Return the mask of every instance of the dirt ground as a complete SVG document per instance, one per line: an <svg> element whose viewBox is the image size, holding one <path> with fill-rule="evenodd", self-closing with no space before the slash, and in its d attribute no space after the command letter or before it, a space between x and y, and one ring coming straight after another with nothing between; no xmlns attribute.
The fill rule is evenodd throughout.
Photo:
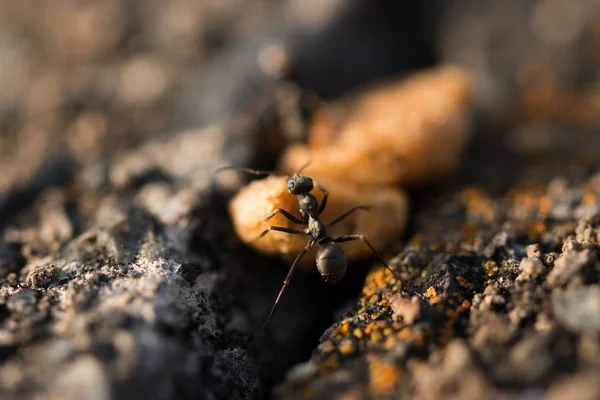
<svg viewBox="0 0 600 400"><path fill-rule="evenodd" d="M12 399L205 398L209 399L304 398L316 399L443 398L478 399L594 399L600 397L600 230L600 5L594 0L490 0L342 2L331 1L103 0L0 1L0 330L0 398ZM408 76L415 71L449 63L469 69L474 78L473 131L459 166L444 177L407 186L411 204L408 226L382 254L403 282L371 261L351 265L341 285L325 285L315 271L296 273L275 318L247 354L243 350L266 317L290 264L276 257L265 256L242 244L233 230L226 206L233 193L214 186L213 171L225 163L272 169L288 146L302 140L316 104L299 101L294 95L305 92L330 102L381 77ZM282 53L291 61L284 80L277 73ZM277 96L281 87L291 92L284 100Z"/></svg>

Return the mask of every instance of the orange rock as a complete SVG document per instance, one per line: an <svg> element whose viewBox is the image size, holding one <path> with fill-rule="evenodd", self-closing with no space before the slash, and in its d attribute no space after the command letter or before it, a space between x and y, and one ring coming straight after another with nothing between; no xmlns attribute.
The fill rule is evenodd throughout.
<svg viewBox="0 0 600 400"><path fill-rule="evenodd" d="M403 157L394 153L368 153L364 151L351 148L333 146L311 147L304 145L291 145L283 156L284 167L290 172L296 171L291 169L302 165L301 160L311 160L312 164L305 169L306 174L316 179L333 178L343 181L349 181L361 184L388 184L401 181L407 172Z"/></svg>
<svg viewBox="0 0 600 400"><path fill-rule="evenodd" d="M330 236L337 237L346 234L363 234L378 249L383 249L396 239L406 225L408 210L408 199L404 192L399 189L382 186L378 187L371 186L366 189L359 185L345 181L339 181L325 178L318 181L330 192L327 206L322 216L323 221L327 222L332 220L355 205L371 206L371 210L357 210L329 230ZM271 231L262 238L255 240L268 226L273 225L291 228L302 229L306 227L296 225L279 214L267 221L262 220L276 208L283 208L299 218L298 199L286 190L286 176L271 176L261 180L255 180L241 190L230 202L229 209L234 228L241 240L261 252L272 255L281 255L291 260L300 252L310 237L303 235L293 235L281 232ZM372 257L372 253L364 243L357 241L342 244L350 263L351 262ZM305 257L302 266L315 265L316 245ZM314 188L313 193L320 202L324 195Z"/></svg>
<svg viewBox="0 0 600 400"><path fill-rule="evenodd" d="M308 145L294 146L282 157L281 169L286 172L295 172L307 159L312 158L312 164L305 170L306 174L320 178L328 177L365 184L372 183L395 184L413 184L420 183L446 175L456 167L469 136L472 87L471 76L462 68L451 66L445 66L418 73L407 79L381 83L356 95L325 107L315 115L310 131Z"/></svg>

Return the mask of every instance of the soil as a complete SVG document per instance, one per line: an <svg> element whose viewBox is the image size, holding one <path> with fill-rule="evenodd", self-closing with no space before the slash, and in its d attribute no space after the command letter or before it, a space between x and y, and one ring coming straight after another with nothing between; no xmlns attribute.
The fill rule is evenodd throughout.
<svg viewBox="0 0 600 400"><path fill-rule="evenodd" d="M202 1L112 0L0 1L0 389L2 399L206 398L211 399L302 398L566 398L591 399L600 397L600 257L600 164L598 92L600 10L596 1L522 0L405 2L259 1ZM352 265L340 286L325 285L315 271L295 274L274 320L247 353L243 350L265 319L290 264L276 257L267 257L240 243L233 230L226 206L234 191L215 186L212 171L225 163L271 169L294 138L281 132L287 122L274 117L282 101L272 94L283 85L332 101L374 80L450 62L467 68L475 75L475 131L459 168L444 178L409 187L412 208L406 232L382 253L403 282L373 262ZM258 54L273 43L286 49L292 66L283 81ZM311 115L309 106L299 116Z"/></svg>

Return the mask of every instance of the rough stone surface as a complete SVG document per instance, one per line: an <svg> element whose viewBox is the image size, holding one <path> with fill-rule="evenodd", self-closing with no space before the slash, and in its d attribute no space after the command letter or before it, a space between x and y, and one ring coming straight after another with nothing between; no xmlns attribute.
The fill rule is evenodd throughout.
<svg viewBox="0 0 600 400"><path fill-rule="evenodd" d="M402 251L390 261L403 283L398 283L388 271L376 266L369 272L358 304L324 334L309 362L289 373L278 393L282 398L328 398L339 396L362 398L396 398L401 395L411 398L482 398L513 398L532 391L553 393L568 390L568 377L581 380L597 368L597 360L590 363L583 359L594 359L587 349L600 347L598 319L600 270L595 239L595 218L556 220L549 218L553 205L551 198L552 183L546 187L524 187L503 198L494 199L481 197L476 200L462 192L445 199L445 206L434 209L426 207L415 217L415 231ZM597 187L588 185L597 178L592 176L586 181L565 186L564 197L579 191L584 197L597 195ZM479 216L483 205L493 205L497 211L493 220L482 220ZM598 389L591 382L584 385L590 396Z"/></svg>
<svg viewBox="0 0 600 400"><path fill-rule="evenodd" d="M323 335L310 360L291 370L276 391L278 398L410 398L421 399L595 398L598 394L597 378L600 342L597 328L598 286L600 282L598 160L597 88L591 88L583 82L597 82L599 70L589 67L598 59L580 49L597 40L592 28L600 18L600 11L594 1L582 2L577 10L560 1L492 1L484 3L466 0L448 3L439 37L441 59L467 66L474 72L478 126L470 151L456 177L411 193L415 207L406 239L395 256L387 258L402 280L401 284L380 266L372 266L359 297ZM492 43L502 36L501 48ZM565 62L565 53L574 55Z"/></svg>

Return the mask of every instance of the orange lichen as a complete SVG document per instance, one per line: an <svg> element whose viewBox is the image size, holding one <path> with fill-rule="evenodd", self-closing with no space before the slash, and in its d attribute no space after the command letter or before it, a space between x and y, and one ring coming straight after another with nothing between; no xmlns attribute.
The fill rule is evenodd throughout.
<svg viewBox="0 0 600 400"><path fill-rule="evenodd" d="M519 91L520 103L517 107L526 121L542 121L549 123L584 125L591 125L596 126L600 124L600 118L598 114L598 95L595 89L585 91L575 90L567 85L560 83L554 71L550 71L545 67L536 67L528 68L520 72L521 77Z"/></svg>
<svg viewBox="0 0 600 400"><path fill-rule="evenodd" d="M369 374L370 388L375 395L391 395L399 385L404 374L398 365L390 361L384 360L379 357L368 355L367 360Z"/></svg>
<svg viewBox="0 0 600 400"><path fill-rule="evenodd" d="M485 221L490 222L494 220L496 216L496 203L485 195L483 191L475 188L467 188L461 194L461 200L465 205L469 214L472 216L480 218Z"/></svg>
<svg viewBox="0 0 600 400"><path fill-rule="evenodd" d="M342 327L338 325L338 326L333 329L331 333L331 337L334 337L340 335L341 328Z"/></svg>
<svg viewBox="0 0 600 400"><path fill-rule="evenodd" d="M333 370L339 368L340 364L340 360L336 354L332 354L326 358L321 362L320 367L325 370Z"/></svg>
<svg viewBox="0 0 600 400"><path fill-rule="evenodd" d="M379 302L380 298L379 299L379 295L375 294L371 296L368 301L370 303L375 303Z"/></svg>
<svg viewBox="0 0 600 400"><path fill-rule="evenodd" d="M341 324L339 328L339 333L343 334L344 335L348 333L350 329L349 321L348 320L344 320Z"/></svg>
<svg viewBox="0 0 600 400"><path fill-rule="evenodd" d="M459 284L462 288L471 289L473 289L473 284L467 281L464 277L460 276L457 276L456 279Z"/></svg>
<svg viewBox="0 0 600 400"><path fill-rule="evenodd" d="M428 296L432 298L437 296L438 295L436 289L432 286L430 286L427 290L426 292L427 296Z"/></svg>
<svg viewBox="0 0 600 400"><path fill-rule="evenodd" d="M335 345L330 341L325 341L319 345L319 348L322 352L327 353L331 352L335 350Z"/></svg>
<svg viewBox="0 0 600 400"><path fill-rule="evenodd" d="M398 334L399 339L403 340L404 341L408 341L412 339L412 332L410 328L406 327L402 329Z"/></svg>
<svg viewBox="0 0 600 400"><path fill-rule="evenodd" d="M356 350L355 344L349 339L344 339L338 346L340 353L344 355L348 355Z"/></svg>
<svg viewBox="0 0 600 400"><path fill-rule="evenodd" d="M538 209L538 216L539 218L543 218L547 216L551 210L553 205L553 203L550 197L546 195L542 196L539 200Z"/></svg>
<svg viewBox="0 0 600 400"><path fill-rule="evenodd" d="M581 200L581 205L595 205L598 201L597 195L595 193L589 192L585 192Z"/></svg>
<svg viewBox="0 0 600 400"><path fill-rule="evenodd" d="M387 350L391 350L397 346L397 341L395 337L393 336L388 336L383 345Z"/></svg>
<svg viewBox="0 0 600 400"><path fill-rule="evenodd" d="M489 260L491 261L487 261L483 264L483 268L487 275L491 277L498 273L498 266L496 262Z"/></svg>
<svg viewBox="0 0 600 400"><path fill-rule="evenodd" d="M378 342L383 338L383 334L381 332L377 331L373 331L370 335L370 341L373 342Z"/></svg>
<svg viewBox="0 0 600 400"><path fill-rule="evenodd" d="M524 183L519 185L511 190L506 194L510 205L518 207L530 212L536 211L539 209L540 201L545 195L546 189L545 187L538 185Z"/></svg>
<svg viewBox="0 0 600 400"><path fill-rule="evenodd" d="M365 285L363 289L363 295L367 296L371 296L377 289L381 289L386 288L388 283L385 278L386 276L384 269L379 268L377 269L371 270L367 276L365 281Z"/></svg>
<svg viewBox="0 0 600 400"><path fill-rule="evenodd" d="M397 331L401 329L404 325L404 324L405 323L397 321L399 322L395 322L392 324L392 328Z"/></svg>

